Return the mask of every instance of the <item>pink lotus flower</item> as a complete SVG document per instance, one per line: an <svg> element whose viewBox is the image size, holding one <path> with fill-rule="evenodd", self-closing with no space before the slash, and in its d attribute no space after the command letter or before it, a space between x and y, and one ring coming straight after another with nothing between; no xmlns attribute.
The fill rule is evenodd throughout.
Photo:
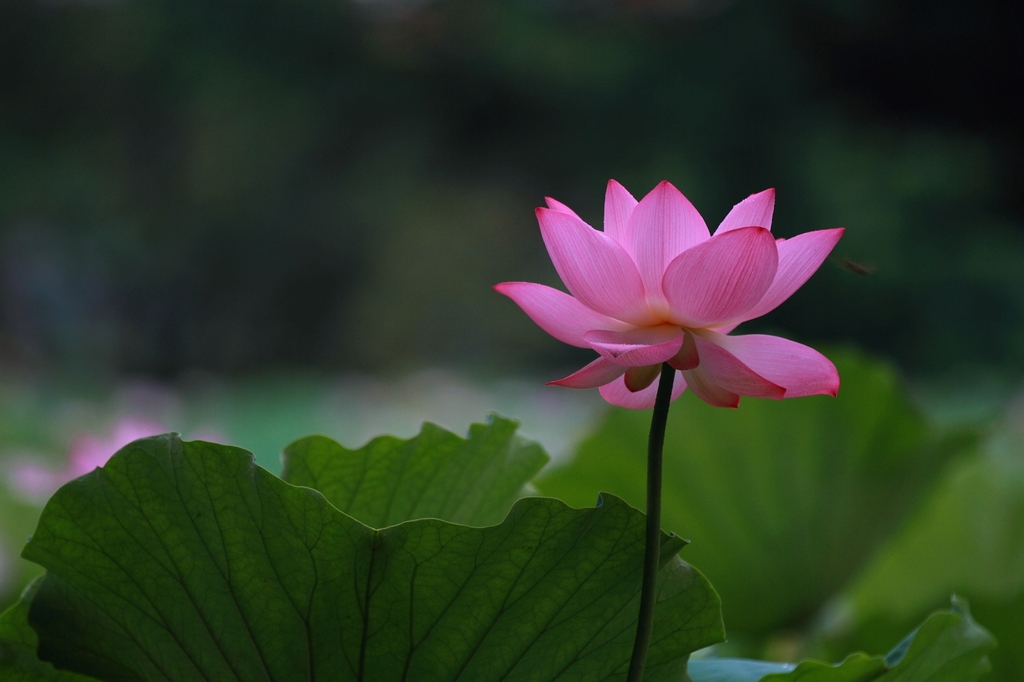
<svg viewBox="0 0 1024 682"><path fill-rule="evenodd" d="M536 209L542 236L557 272L572 295L533 282L505 282L494 288L515 301L542 329L565 343L595 350L600 357L573 374L549 384L573 388L596 388L607 402L634 410L653 407L661 363L668 362L676 371L672 400L689 387L702 400L714 406L737 407L740 396L783 398L820 394L836 395L840 381L834 365L817 351L786 339L767 335L727 336L738 324L770 312L796 291L816 271L845 231L841 228L809 232L790 239L774 239L770 231L775 195L773 188L753 195L733 207L712 236L700 214L674 186L664 181L638 202L614 179L607 186L603 233L592 228L566 206L548 197L548 208Z"/></svg>

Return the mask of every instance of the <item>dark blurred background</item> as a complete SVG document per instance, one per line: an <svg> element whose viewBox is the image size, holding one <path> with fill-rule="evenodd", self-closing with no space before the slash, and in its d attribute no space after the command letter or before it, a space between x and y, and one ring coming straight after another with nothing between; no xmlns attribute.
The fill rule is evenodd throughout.
<svg viewBox="0 0 1024 682"><path fill-rule="evenodd" d="M1021 10L1015 3L971 0L634 0L373 0L212 2L193 0L6 0L0 4L0 368L6 375L171 378L196 370L230 377L270 368L395 374L433 364L492 374L559 370L589 355L551 340L490 286L504 280L556 281L532 215L546 194L557 197L599 226L605 182L614 176L639 198L663 178L675 183L714 226L739 199L770 186L779 188L774 232L781 236L840 225L849 228L832 259L787 305L746 329L770 329L807 342L854 342L920 377L998 376L1012 382L1024 375L1024 142Z"/></svg>

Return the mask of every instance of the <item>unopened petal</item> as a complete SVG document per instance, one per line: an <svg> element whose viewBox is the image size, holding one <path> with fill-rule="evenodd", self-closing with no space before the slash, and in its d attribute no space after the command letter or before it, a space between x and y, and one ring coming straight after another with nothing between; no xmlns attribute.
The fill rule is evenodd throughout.
<svg viewBox="0 0 1024 682"><path fill-rule="evenodd" d="M568 289L580 303L607 316L635 324L651 324L655 319L646 304L642 281L635 265L623 248L610 237L592 228L578 218L555 210L541 208L536 210L543 238L555 268Z"/></svg>
<svg viewBox="0 0 1024 682"><path fill-rule="evenodd" d="M844 227L805 233L789 239L777 241L778 267L774 280L760 301L749 310L742 314L739 321L754 319L771 311L787 299L807 281L821 265L844 233Z"/></svg>
<svg viewBox="0 0 1024 682"><path fill-rule="evenodd" d="M621 244L626 244L625 238L630 217L638 202L621 184L614 180L610 180L607 186L604 210L604 232Z"/></svg>
<svg viewBox="0 0 1024 682"><path fill-rule="evenodd" d="M782 338L768 335L708 336L759 375L784 388L786 398L822 394L834 396L838 393L840 379L834 364L818 351L798 343Z"/></svg>
<svg viewBox="0 0 1024 682"><path fill-rule="evenodd" d="M762 397L778 399L784 397L786 389L759 374L723 347L706 337L699 335L694 335L699 357L699 363L696 369L706 374L709 379L726 391L742 396ZM714 338L718 340L717 334Z"/></svg>
<svg viewBox="0 0 1024 682"><path fill-rule="evenodd" d="M615 331L595 330L586 332L583 338L593 349L612 362L628 367L660 364L676 355L683 343L683 331L678 327L666 325L655 327L641 327L623 331Z"/></svg>
<svg viewBox="0 0 1024 682"><path fill-rule="evenodd" d="M661 305L665 299L662 289L662 280L667 266L677 255L709 239L709 232L704 220L686 197L668 182L662 182L639 202L630 216L625 243L639 269L648 298L654 306Z"/></svg>
<svg viewBox="0 0 1024 682"><path fill-rule="evenodd" d="M663 287L675 322L684 326L701 327L728 320L746 312L762 299L775 277L778 261L776 246L770 232L761 227L748 227L734 230L718 235L678 256L668 267L664 276Z"/></svg>
<svg viewBox="0 0 1024 682"><path fill-rule="evenodd" d="M716 230L716 235L744 227L756 226L771 230L775 199L775 189L768 189L752 195L735 205Z"/></svg>
<svg viewBox="0 0 1024 682"><path fill-rule="evenodd" d="M507 296L517 303L532 320L545 331L562 342L579 347L590 347L583 337L586 332L597 329L622 331L631 328L631 325L619 321L590 309L569 295L565 293L544 285L526 282L507 282L495 285L495 290Z"/></svg>
<svg viewBox="0 0 1024 682"><path fill-rule="evenodd" d="M627 368L616 364L606 359L601 357L565 378L549 382L548 385L579 389L588 389L602 386L623 375Z"/></svg>
<svg viewBox="0 0 1024 682"><path fill-rule="evenodd" d="M600 395L610 404L630 409L648 409L653 407L656 399L659 381L656 381L646 388L636 392L631 391L625 386L624 377L620 377L609 383L600 387ZM686 389L687 383L679 371L675 371L671 400L676 400Z"/></svg>

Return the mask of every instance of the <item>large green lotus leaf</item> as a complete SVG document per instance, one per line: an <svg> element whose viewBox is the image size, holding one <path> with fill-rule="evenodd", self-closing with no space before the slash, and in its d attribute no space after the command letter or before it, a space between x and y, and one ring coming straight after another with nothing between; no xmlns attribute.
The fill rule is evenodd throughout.
<svg viewBox="0 0 1024 682"><path fill-rule="evenodd" d="M941 440L909 405L889 368L854 354L834 354L843 382L838 398L823 396L778 401L745 399L736 411L709 407L687 392L671 407L665 444L663 527L693 540L686 558L706 572L723 597L725 620L733 630L752 632L803 625L825 600L840 590L899 522L941 470L943 461L964 446L965 435ZM590 439L581 444L573 462L542 475L536 484L542 492L578 505L593 500L598 490L607 490L642 508L645 497L645 453L650 413L614 409Z"/></svg>
<svg viewBox="0 0 1024 682"><path fill-rule="evenodd" d="M317 491L287 484L256 466L248 451L207 443L183 443L174 435L136 441L116 454L106 466L61 488L49 502L24 555L49 571L32 601L28 620L39 635L39 658L101 680L282 680L600 680L621 678L628 664L638 602L645 516L609 494L597 508L575 510L554 499L530 498L519 501L501 525L478 529L426 518L375 531L337 510ZM648 680L683 676L687 653L723 638L718 596L702 575L674 556L685 542L665 535L657 613Z"/></svg>
<svg viewBox="0 0 1024 682"><path fill-rule="evenodd" d="M954 598L953 609L934 613L884 657L855 654L835 666L815 661L804 661L798 665L736 659L707 659L690 661L689 671L693 682L972 682L990 669L988 656L995 646L994 638L973 620L964 602Z"/></svg>
<svg viewBox="0 0 1024 682"><path fill-rule="evenodd" d="M481 526L500 524L516 499L522 496L524 487L549 459L539 445L516 436L517 423L493 415L488 424L472 424L468 438L462 438L434 424L425 423L417 436L404 440L389 436L378 437L359 449L351 450L324 436L311 436L294 442L285 449L283 478L290 483L317 489L337 508L371 527L380 528L419 518L436 518L458 523Z"/></svg>
<svg viewBox="0 0 1024 682"><path fill-rule="evenodd" d="M1018 681L1024 678L1024 444L1005 434L987 446L981 456L953 464L921 509L853 583L833 611L842 616L829 628L835 641L829 649L852 646L868 647L919 618L920 614L952 591L969 597L978 618L1004 644L992 654L993 680Z"/></svg>
<svg viewBox="0 0 1024 682"><path fill-rule="evenodd" d="M36 656L38 641L35 631L30 627L27 621L29 606L42 578L40 577L27 587L20 600L0 614L0 680L7 682L95 682L94 678L63 671L58 671L49 663L41 661Z"/></svg>

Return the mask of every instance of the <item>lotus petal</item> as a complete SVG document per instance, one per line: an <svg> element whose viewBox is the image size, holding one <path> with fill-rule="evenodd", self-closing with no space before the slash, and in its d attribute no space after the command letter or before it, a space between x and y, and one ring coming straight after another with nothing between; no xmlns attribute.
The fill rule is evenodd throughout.
<svg viewBox="0 0 1024 682"><path fill-rule="evenodd" d="M671 311L672 321L687 327L704 327L739 316L757 304L764 296L775 277L778 259L775 241L765 228L747 226L718 235L678 256L668 267L665 273L663 286Z"/></svg>
<svg viewBox="0 0 1024 682"><path fill-rule="evenodd" d="M595 350L610 361L626 367L653 365L660 364L676 355L682 345L684 334L679 327L668 325L655 327L642 327L622 331L596 330L586 332L583 338Z"/></svg>
<svg viewBox="0 0 1024 682"><path fill-rule="evenodd" d="M786 398L823 394L837 396L840 381L838 373L833 363L816 350L790 340L768 335L746 335L733 337L705 332L705 337L727 351L750 369L774 384L784 387Z"/></svg>
<svg viewBox="0 0 1024 682"><path fill-rule="evenodd" d="M549 209L551 209L578 218L580 217L569 207L563 203L550 197L545 197L545 201Z"/></svg>
<svg viewBox="0 0 1024 682"><path fill-rule="evenodd" d="M659 382L656 381L646 388L636 392L631 391L625 386L624 377L620 377L611 382L600 387L599 391L601 395L608 403L629 409L648 409L653 407L656 399ZM671 401L676 399L686 390L687 382L679 371L675 371Z"/></svg>
<svg viewBox="0 0 1024 682"><path fill-rule="evenodd" d="M570 388L585 389L599 387L623 375L627 368L601 357L565 378L549 382L547 384Z"/></svg>
<svg viewBox="0 0 1024 682"><path fill-rule="evenodd" d="M512 299L541 329L562 342L579 347L591 347L582 337L586 332L597 329L620 331L630 329L631 325L619 321L590 309L566 293L541 284L525 282L506 282L494 286L495 290Z"/></svg>
<svg viewBox="0 0 1024 682"><path fill-rule="evenodd" d="M699 365L696 369L706 373L709 379L727 391L742 396L760 397L780 399L786 395L786 389L760 375L723 347L706 337L694 334L694 338L699 356Z"/></svg>
<svg viewBox="0 0 1024 682"><path fill-rule="evenodd" d="M624 384L631 392L636 392L648 387L660 376L662 365L649 365L643 366L630 367L624 375Z"/></svg>
<svg viewBox="0 0 1024 682"><path fill-rule="evenodd" d="M610 317L639 325L657 323L656 319L647 306L642 281L635 265L624 249L614 240L602 233L593 229L577 217L551 209L540 208L536 210L543 238L555 268L572 295L585 306Z"/></svg>
<svg viewBox="0 0 1024 682"><path fill-rule="evenodd" d="M771 230L772 219L775 201L775 189L768 189L761 192L754 194L737 204L732 209L716 230L715 235L723 234L728 231L745 227L756 226Z"/></svg>
<svg viewBox="0 0 1024 682"><path fill-rule="evenodd" d="M750 320L767 314L787 299L807 281L821 265L844 233L844 227L804 233L789 239L777 240L778 265L774 280L759 302L740 316L738 321Z"/></svg>
<svg viewBox="0 0 1024 682"><path fill-rule="evenodd" d="M738 407L740 398L738 394L730 392L718 385L705 368L699 366L682 372L688 386L700 399L711 406L733 408Z"/></svg>
<svg viewBox="0 0 1024 682"><path fill-rule="evenodd" d="M654 307L664 305L665 296L662 290L662 280L667 266L676 256L708 239L710 235L704 220L682 193L668 182L662 182L641 200L631 214L624 243L637 265L649 300Z"/></svg>
<svg viewBox="0 0 1024 682"><path fill-rule="evenodd" d="M604 210L604 233L624 245L624 237L627 231L629 219L638 202L621 184L614 180L610 180L607 186Z"/></svg>

